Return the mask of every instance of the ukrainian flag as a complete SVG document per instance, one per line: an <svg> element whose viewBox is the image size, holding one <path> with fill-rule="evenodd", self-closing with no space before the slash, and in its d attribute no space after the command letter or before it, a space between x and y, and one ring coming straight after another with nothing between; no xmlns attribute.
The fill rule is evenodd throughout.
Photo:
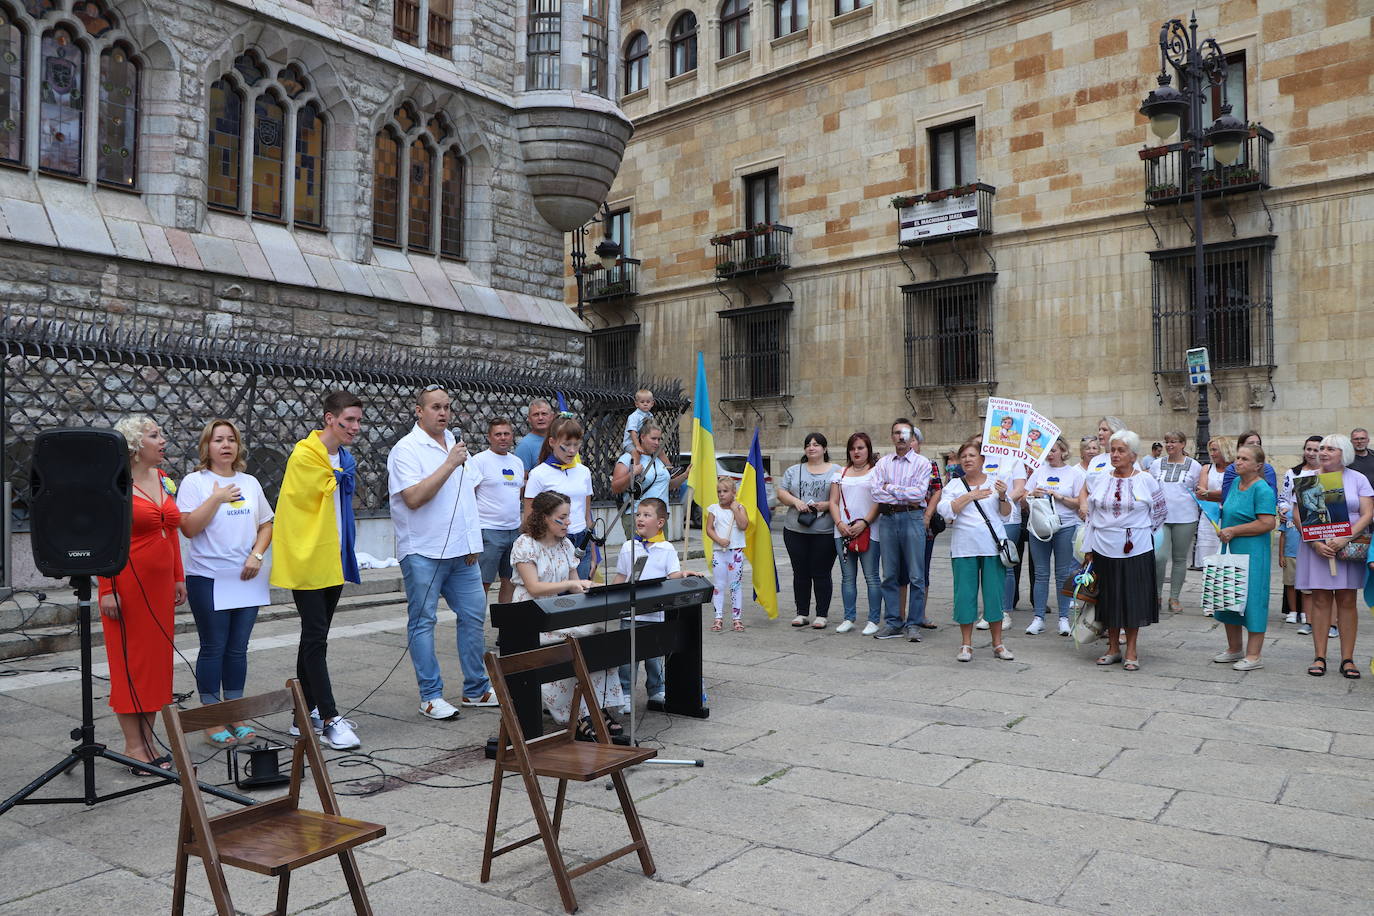
<svg viewBox="0 0 1374 916"><path fill-rule="evenodd" d="M754 600L764 608L771 620L778 616L778 583L770 529L771 517L765 484L765 476L758 431L756 426L737 499L745 507L749 520L744 551L752 570Z"/></svg>
<svg viewBox="0 0 1374 916"><path fill-rule="evenodd" d="M716 502L716 462L709 396L702 352L698 351L693 411L691 467L687 483L692 489L694 502L701 508L702 536L706 563L710 566L713 543L707 535L709 520L707 507Z"/></svg>

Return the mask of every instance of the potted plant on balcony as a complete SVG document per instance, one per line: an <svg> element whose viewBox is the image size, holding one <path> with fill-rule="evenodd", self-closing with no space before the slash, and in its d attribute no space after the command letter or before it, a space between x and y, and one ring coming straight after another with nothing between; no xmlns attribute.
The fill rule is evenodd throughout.
<svg viewBox="0 0 1374 916"><path fill-rule="evenodd" d="M736 272L737 268L737 264L732 261L727 261L716 264L716 276L723 277L729 276Z"/></svg>

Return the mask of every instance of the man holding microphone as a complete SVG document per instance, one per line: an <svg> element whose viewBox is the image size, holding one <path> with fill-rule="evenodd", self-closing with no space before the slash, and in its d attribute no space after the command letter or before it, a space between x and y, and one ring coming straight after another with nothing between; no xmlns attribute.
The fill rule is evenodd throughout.
<svg viewBox="0 0 1374 916"><path fill-rule="evenodd" d="M455 718L460 712L443 697L443 679L433 644L438 602L441 594L457 617L457 650L464 677L461 705L466 708L498 705L483 666L486 600L478 561L484 549L474 490L483 477L476 468L467 466L468 452L464 443L449 430L451 398L441 385L430 385L416 394L416 426L393 447L388 457L390 507L408 604L408 643L420 693L420 715L439 720Z"/></svg>

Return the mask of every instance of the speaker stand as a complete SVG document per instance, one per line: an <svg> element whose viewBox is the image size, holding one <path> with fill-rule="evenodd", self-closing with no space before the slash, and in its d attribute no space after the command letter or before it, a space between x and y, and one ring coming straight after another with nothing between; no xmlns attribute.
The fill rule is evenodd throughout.
<svg viewBox="0 0 1374 916"><path fill-rule="evenodd" d="M89 807L98 803L160 787L168 783L180 784L182 776L171 770L162 770L111 750L95 741L92 680L91 582L89 576L75 576L71 581L79 606L79 627L81 662L82 710L82 725L71 732L71 738L78 742L65 757L19 791L0 803L0 816L17 805L68 804L82 803ZM96 793L95 761L99 757L126 767L146 767L155 777L152 781L127 789L102 795ZM31 798L34 793L57 777L74 769L79 763L83 768L83 795L49 798ZM202 791L245 805L255 804L257 800L212 786L200 784Z"/></svg>

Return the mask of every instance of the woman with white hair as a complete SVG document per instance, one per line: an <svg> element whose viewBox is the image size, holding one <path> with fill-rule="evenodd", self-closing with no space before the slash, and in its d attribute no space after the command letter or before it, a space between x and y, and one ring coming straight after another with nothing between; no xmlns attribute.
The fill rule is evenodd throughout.
<svg viewBox="0 0 1374 916"><path fill-rule="evenodd" d="M155 768L171 769L171 757L157 753L152 724L157 712L172 699L174 607L185 603L187 595L178 537L181 515L174 498L176 486L160 468L165 456L166 440L157 424L145 415L121 419L114 427L127 441L133 490L131 542L127 564L114 578L99 578L99 606L109 669L109 701L123 733L125 755L148 765L131 767L134 776L153 776Z"/></svg>
<svg viewBox="0 0 1374 916"><path fill-rule="evenodd" d="M1329 635L1328 627L1334 622L1338 626L1342 660L1338 669L1345 678L1356 679L1361 676L1353 660L1357 627L1356 591L1364 586L1366 575L1366 559L1348 559L1341 556L1342 550L1359 535L1369 533L1374 516L1374 490L1365 476L1347 467L1354 457L1352 442L1342 434L1323 437L1319 449L1319 474L1340 473L1346 506L1352 527L1352 536L1304 542L1299 546L1296 587L1303 595L1311 624L1315 658L1307 673L1319 677L1326 673L1326 652Z"/></svg>
<svg viewBox="0 0 1374 916"><path fill-rule="evenodd" d="M1167 504L1158 480L1137 467L1140 439L1134 432L1123 430L1112 433L1108 444L1111 472L1090 476L1080 495L1080 505L1087 508L1088 529L1084 542L1085 566L1091 562L1098 586L1097 618L1107 629L1108 651L1096 661L1101 667L1124 661L1125 671L1139 670L1138 637L1140 628L1159 621L1159 596L1153 552L1153 535L1167 517ZM1124 655L1118 651L1120 631L1125 631Z"/></svg>

